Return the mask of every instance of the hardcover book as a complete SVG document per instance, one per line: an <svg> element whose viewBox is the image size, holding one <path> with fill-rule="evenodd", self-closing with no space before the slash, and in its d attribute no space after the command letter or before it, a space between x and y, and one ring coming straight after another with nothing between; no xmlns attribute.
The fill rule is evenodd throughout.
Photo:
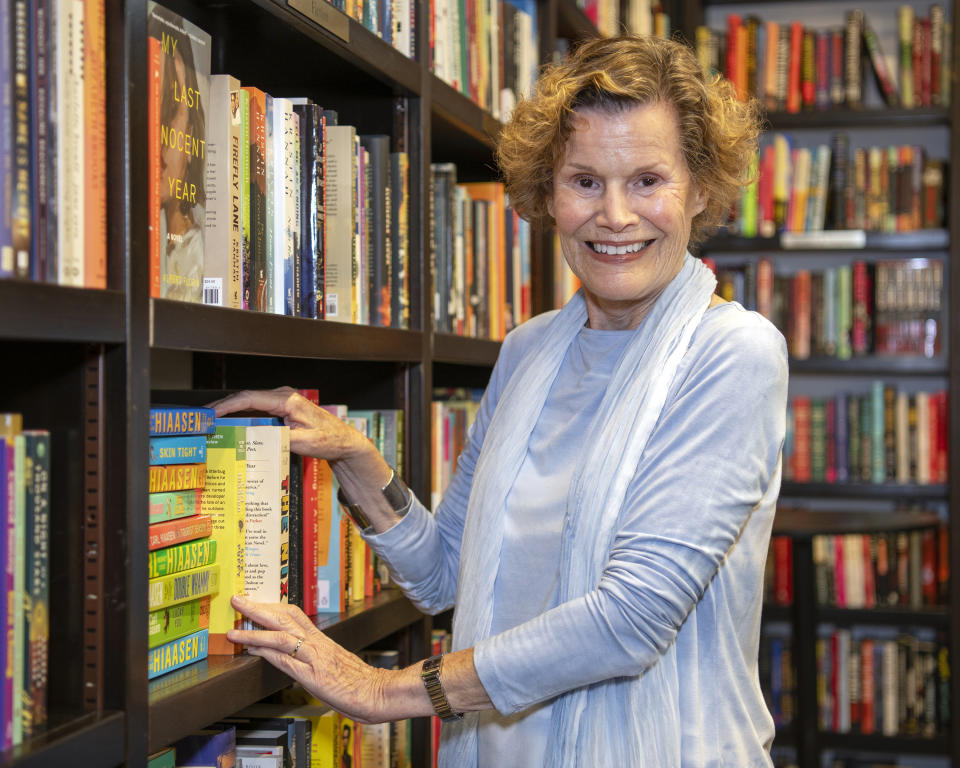
<svg viewBox="0 0 960 768"><path fill-rule="evenodd" d="M195 436L177 436L149 438L149 464L154 465L191 464L206 462L206 438L202 435Z"/></svg>
<svg viewBox="0 0 960 768"><path fill-rule="evenodd" d="M210 77L211 37L196 25L150 0L147 9L149 39L154 40L150 65L160 69L151 71L150 130L152 137L151 178L149 182L149 204L156 227L150 231L151 296L201 302L204 267L204 243L206 192L206 143Z"/></svg>
<svg viewBox="0 0 960 768"><path fill-rule="evenodd" d="M155 610L208 595L215 595L219 590L220 565L216 563L161 577L148 581L148 610Z"/></svg>
<svg viewBox="0 0 960 768"><path fill-rule="evenodd" d="M149 493L152 494L203 488L206 474L206 463L194 463L192 464L153 465L149 466Z"/></svg>
<svg viewBox="0 0 960 768"><path fill-rule="evenodd" d="M176 639L203 629L209 628L210 600L209 595L198 599L148 612L148 648L152 649Z"/></svg>
<svg viewBox="0 0 960 768"><path fill-rule="evenodd" d="M197 539L161 549L151 551L148 556L148 572L151 579L214 563L217 555L217 541L213 539Z"/></svg>
<svg viewBox="0 0 960 768"><path fill-rule="evenodd" d="M148 539L148 547L150 551L201 538L210 535L212 529L210 516L199 514L193 516L156 523L149 526Z"/></svg>
<svg viewBox="0 0 960 768"><path fill-rule="evenodd" d="M186 434L199 435L211 434L214 430L215 422L215 413L212 408L200 407L183 407L172 406L168 407L154 407L150 409L150 435L155 436Z"/></svg>
<svg viewBox="0 0 960 768"><path fill-rule="evenodd" d="M149 520L151 524L170 520L174 520L202 513L201 494L200 488L149 494Z"/></svg>
<svg viewBox="0 0 960 768"><path fill-rule="evenodd" d="M208 653L208 629L201 629L185 637L173 640L151 650L148 655L148 680L176 669L206 658Z"/></svg>

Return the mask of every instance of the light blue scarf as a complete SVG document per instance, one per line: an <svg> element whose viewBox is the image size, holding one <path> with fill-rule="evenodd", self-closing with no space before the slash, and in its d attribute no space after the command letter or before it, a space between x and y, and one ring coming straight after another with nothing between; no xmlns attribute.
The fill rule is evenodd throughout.
<svg viewBox="0 0 960 768"><path fill-rule="evenodd" d="M626 491L659 416L679 364L717 285L711 270L687 253L681 271L667 286L622 353L593 422L570 486L561 539L560 603L582 596L596 588L608 561ZM551 322L539 345L520 363L502 392L486 433L474 475L463 534L453 636L454 651L469 648L490 635L495 581L501 552L506 501L528 449L528 443L553 382L571 344L588 318L582 291L578 293ZM657 663L637 677L612 679L568 692L555 700L545 765L551 768L569 766L652 766L667 768L680 765L679 690L674 645ZM477 713L469 713L461 721L444 725L440 764L446 768L467 768L477 765Z"/></svg>

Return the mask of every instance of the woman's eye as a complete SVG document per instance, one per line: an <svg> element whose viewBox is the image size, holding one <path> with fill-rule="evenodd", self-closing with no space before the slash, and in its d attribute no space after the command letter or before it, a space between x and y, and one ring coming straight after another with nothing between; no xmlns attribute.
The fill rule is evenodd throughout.
<svg viewBox="0 0 960 768"><path fill-rule="evenodd" d="M657 177L649 175L641 176L639 180L641 186L648 187L655 185L657 181Z"/></svg>
<svg viewBox="0 0 960 768"><path fill-rule="evenodd" d="M595 183L593 179L588 177L581 177L576 180L577 185L581 188L586 189L591 189L595 187Z"/></svg>

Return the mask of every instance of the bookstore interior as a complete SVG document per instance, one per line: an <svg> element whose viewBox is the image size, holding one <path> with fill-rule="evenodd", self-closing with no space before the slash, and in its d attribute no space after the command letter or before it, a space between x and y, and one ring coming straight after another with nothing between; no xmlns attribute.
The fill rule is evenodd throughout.
<svg viewBox="0 0 960 768"><path fill-rule="evenodd" d="M540 68L585 40L624 32L682 39L693 47L706 77L728 77L740 98L760 100L764 127L749 178L727 221L695 253L715 272L718 294L770 319L788 340L790 377L780 493L766 565L758 665L760 685L775 726L771 763L782 768L941 768L960 763L960 729L950 728L959 686L950 666L960 643L960 620L950 611L960 493L950 482L960 378L960 326L953 331L949 297L960 282L949 223L960 220L952 92L958 54L952 28L960 3L684 0L9 0L0 6L0 532L6 599L0 600L0 766L340 766L429 768L437 764L438 717L366 726L331 710L275 668L225 638L237 619L229 595L296 604L330 637L375 667L398 668L450 649L452 615L425 616L402 594L338 502L336 478L327 462L290 452L290 428L265 415L216 417L207 404L236 390L289 386L367 435L416 496L435 509L450 479L506 333L538 313L563 306L578 288L552 228L531 225L512 209L494 162L495 138L517 102L532 92Z"/></svg>

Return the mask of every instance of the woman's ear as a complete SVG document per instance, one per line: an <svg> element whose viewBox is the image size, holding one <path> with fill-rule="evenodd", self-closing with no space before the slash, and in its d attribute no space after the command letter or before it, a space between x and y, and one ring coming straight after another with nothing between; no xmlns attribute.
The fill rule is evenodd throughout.
<svg viewBox="0 0 960 768"><path fill-rule="evenodd" d="M706 208L709 200L708 196L698 184L694 183L691 185L690 214L691 219L703 212Z"/></svg>

